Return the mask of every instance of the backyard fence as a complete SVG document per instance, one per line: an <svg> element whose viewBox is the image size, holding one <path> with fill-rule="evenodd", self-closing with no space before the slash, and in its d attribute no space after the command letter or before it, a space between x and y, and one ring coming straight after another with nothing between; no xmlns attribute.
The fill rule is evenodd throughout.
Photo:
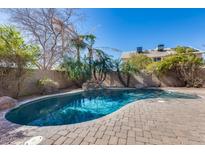
<svg viewBox="0 0 205 154"><path fill-rule="evenodd" d="M53 80L54 81L58 82L59 86L59 89L63 89L73 87L74 85L72 81L68 79L67 74L66 76L65 72L53 70L27 70L25 75L24 76L24 81L22 82L21 89L19 95L20 96L24 96L28 95L39 94L39 88L37 84L38 80L40 79L49 78ZM9 96L13 96L15 95L16 87L16 82L18 82L13 79L14 74L12 70L11 73L8 75L0 78L1 79L0 86L0 96L6 95ZM3 86L3 85L7 85L8 86ZM0 68L0 69L4 69L2 68Z"/></svg>
<svg viewBox="0 0 205 154"><path fill-rule="evenodd" d="M24 76L24 80L22 84L21 89L19 93L19 96L25 96L30 95L39 94L39 88L37 85L38 80L40 79L49 78L56 82L58 82L59 86L59 89L74 88L75 88L75 83L68 79L68 77L65 72L53 70L27 70L26 74ZM177 77L173 71L165 76L159 78L156 75L144 73L137 74L132 76L130 82L130 86L133 87L139 88L146 87L183 87L184 85ZM14 96L16 91L15 85L17 81L14 80L11 70L11 74L8 75L0 78L0 96ZM106 86L111 87L123 87L123 86L120 81L116 72L112 72L108 74L106 79L103 84ZM205 69L204 67L201 71L200 76L204 79L205 75ZM203 87L205 87L205 80L204 80ZM2 85L8 85L6 88Z"/></svg>

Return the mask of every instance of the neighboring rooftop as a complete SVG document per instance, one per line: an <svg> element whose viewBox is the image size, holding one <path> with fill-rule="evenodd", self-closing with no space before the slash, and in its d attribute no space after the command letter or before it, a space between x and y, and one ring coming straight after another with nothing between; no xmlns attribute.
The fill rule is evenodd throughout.
<svg viewBox="0 0 205 154"><path fill-rule="evenodd" d="M151 58L156 57L164 57L171 54L174 54L175 52L173 49L169 48L165 48L165 51L159 51L155 49L153 50L146 50L141 53ZM134 54L139 53L135 51L127 51L129 52L124 52L123 51L122 56L121 58L125 59L129 58Z"/></svg>
<svg viewBox="0 0 205 154"><path fill-rule="evenodd" d="M174 54L177 52L172 48L165 48L163 44L159 44L161 45L158 45L158 47L154 49L146 50L143 51L142 47L137 47L137 50L123 52L121 56L122 59L124 60L129 59L132 55L139 54L143 54L151 58L155 61L159 61L163 58L169 55ZM197 49L195 49L199 52L194 52L201 57L203 52L202 52Z"/></svg>

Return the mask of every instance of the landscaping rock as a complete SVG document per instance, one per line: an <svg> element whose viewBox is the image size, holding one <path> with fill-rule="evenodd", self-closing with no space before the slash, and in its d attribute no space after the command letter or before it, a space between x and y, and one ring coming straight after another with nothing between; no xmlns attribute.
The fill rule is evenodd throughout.
<svg viewBox="0 0 205 154"><path fill-rule="evenodd" d="M83 82L82 89L85 90L91 90L100 89L104 87L103 85L95 82L95 81L90 80L88 81L84 83Z"/></svg>
<svg viewBox="0 0 205 154"><path fill-rule="evenodd" d="M3 110L11 108L15 106L17 102L18 101L12 98L7 96L2 96L4 97L0 97L0 110Z"/></svg>

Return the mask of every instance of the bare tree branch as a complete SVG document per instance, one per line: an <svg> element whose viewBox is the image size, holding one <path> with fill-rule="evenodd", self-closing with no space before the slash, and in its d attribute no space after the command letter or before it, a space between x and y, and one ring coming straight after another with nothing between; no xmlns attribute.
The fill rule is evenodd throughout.
<svg viewBox="0 0 205 154"><path fill-rule="evenodd" d="M39 45L41 50L41 55L36 66L41 69L50 69L54 66L60 61L61 61L64 55L68 53L73 52L70 46L70 40L77 36L72 19L77 17L77 12L73 9L60 9L50 8L44 9L46 8L36 9L30 9L8 9L9 14L10 12L10 17L13 22L17 24L17 25L24 33L28 35L28 40L31 42Z"/></svg>

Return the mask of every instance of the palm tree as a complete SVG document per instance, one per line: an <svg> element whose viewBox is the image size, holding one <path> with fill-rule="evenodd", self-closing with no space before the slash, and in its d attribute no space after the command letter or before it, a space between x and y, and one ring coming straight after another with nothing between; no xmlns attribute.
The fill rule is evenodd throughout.
<svg viewBox="0 0 205 154"><path fill-rule="evenodd" d="M72 39L71 41L71 45L76 48L77 53L76 58L77 56L77 61L80 62L81 60L80 55L80 51L86 48L87 46L87 45L84 41L84 35L78 35L78 36Z"/></svg>
<svg viewBox="0 0 205 154"><path fill-rule="evenodd" d="M92 34L88 34L90 35L84 35L84 38L87 42L88 55L89 63L90 72L92 75L92 70L93 56L93 50L94 52L93 46L95 42L96 38L96 36Z"/></svg>
<svg viewBox="0 0 205 154"><path fill-rule="evenodd" d="M113 68L113 63L112 58L103 51L98 49L95 49L95 58L93 62L93 75L96 82L97 80L97 83L101 84L106 78L108 72L110 72Z"/></svg>
<svg viewBox="0 0 205 154"><path fill-rule="evenodd" d="M84 82L85 80L93 77L97 83L101 84L106 78L107 73L113 68L112 60L110 56L105 53L104 51L99 49L93 48L96 38L96 36L92 34L88 34L90 35L79 35L73 39L71 40L72 46L76 48L77 53L77 57L76 61L74 60L68 59L64 59L62 66L68 73L69 77L76 81L82 80L82 78ZM80 51L86 48L87 48L88 50L88 57L87 56L81 63L80 55ZM87 63L87 58L88 58L88 62Z"/></svg>

